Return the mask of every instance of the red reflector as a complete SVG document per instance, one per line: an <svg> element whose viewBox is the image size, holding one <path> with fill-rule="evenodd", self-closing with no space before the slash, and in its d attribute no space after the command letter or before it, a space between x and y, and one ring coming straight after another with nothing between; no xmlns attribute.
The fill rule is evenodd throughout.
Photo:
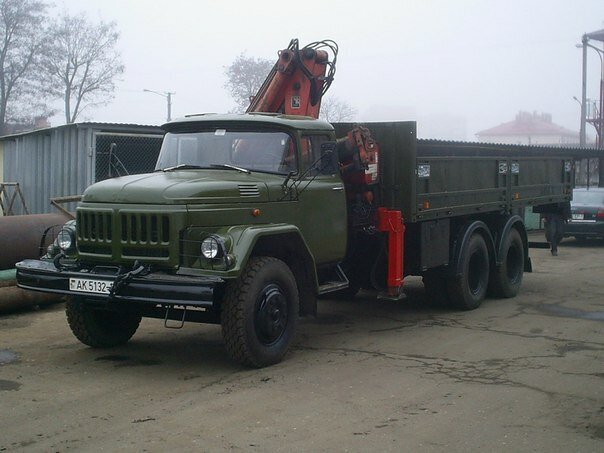
<svg viewBox="0 0 604 453"><path fill-rule="evenodd" d="M599 210L596 215L596 218L600 219L604 219L604 210Z"/></svg>

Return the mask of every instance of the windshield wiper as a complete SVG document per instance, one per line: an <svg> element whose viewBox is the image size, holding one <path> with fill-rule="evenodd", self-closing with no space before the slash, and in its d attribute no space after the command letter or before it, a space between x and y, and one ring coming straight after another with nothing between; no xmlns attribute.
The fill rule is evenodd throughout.
<svg viewBox="0 0 604 453"><path fill-rule="evenodd" d="M210 166L214 168L222 168L235 170L243 173L250 174L251 174L251 171L247 169L240 167L235 166L228 164L211 164Z"/></svg>
<svg viewBox="0 0 604 453"><path fill-rule="evenodd" d="M178 165L161 169L161 171L165 172L182 169L203 169L204 167L198 165L186 164L183 163Z"/></svg>

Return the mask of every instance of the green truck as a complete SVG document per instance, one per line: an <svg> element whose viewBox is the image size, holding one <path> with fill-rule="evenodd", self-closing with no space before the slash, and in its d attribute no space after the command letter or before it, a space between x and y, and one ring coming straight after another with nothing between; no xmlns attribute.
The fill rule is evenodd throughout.
<svg viewBox="0 0 604 453"><path fill-rule="evenodd" d="M248 366L260 367L278 363L285 355L295 334L299 316L316 315L319 296L351 298L361 289L374 290L380 297L401 298L405 275L423 275L427 294L461 309L476 309L486 295L511 298L518 293L524 272L532 270L522 212L525 207L554 215L567 213L573 180L573 160L560 149L417 140L415 122L369 123L360 132L371 131L371 139L353 146L339 138L356 127L300 116L252 113L237 115L194 115L164 124L166 132L155 173L112 178L92 185L84 193L74 220L65 225L43 259L18 262L17 279L21 288L69 296L65 310L70 327L78 340L92 347L111 347L126 343L136 331L143 316L163 319L167 327L179 327L186 322L220 323L226 349L233 359ZM370 160L360 154L373 151Z"/></svg>

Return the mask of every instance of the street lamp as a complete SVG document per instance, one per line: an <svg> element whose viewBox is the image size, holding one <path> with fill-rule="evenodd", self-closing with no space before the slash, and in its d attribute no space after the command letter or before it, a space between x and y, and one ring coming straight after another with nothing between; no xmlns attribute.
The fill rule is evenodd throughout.
<svg viewBox="0 0 604 453"><path fill-rule="evenodd" d="M604 30L600 30L595 32L584 34L582 38L582 43L576 46L583 49L582 64L582 86L581 109L580 147L586 146L586 130L587 114L586 110L587 106L586 93L587 54L587 48L591 48L597 52L601 62L600 91L599 108L596 108L596 114L589 122L594 124L598 140L597 143L597 148L604 148L604 51L590 44L588 40L592 39L598 41L604 42Z"/></svg>
<svg viewBox="0 0 604 453"><path fill-rule="evenodd" d="M143 89L143 92L147 92L155 94L163 97L166 98L167 102L167 122L171 121L171 115L172 95L173 95L177 94L174 92L159 92L147 89Z"/></svg>

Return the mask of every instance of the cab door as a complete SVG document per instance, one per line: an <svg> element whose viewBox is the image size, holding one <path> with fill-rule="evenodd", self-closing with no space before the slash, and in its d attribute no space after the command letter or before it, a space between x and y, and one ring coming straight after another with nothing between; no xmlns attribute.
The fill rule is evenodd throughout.
<svg viewBox="0 0 604 453"><path fill-rule="evenodd" d="M321 159L321 145L333 139L327 134L302 134L300 145L300 178L298 186L298 207L297 212L298 224L309 247L314 256L317 265L341 261L345 255L347 238L347 226L346 193L337 166L325 159Z"/></svg>

